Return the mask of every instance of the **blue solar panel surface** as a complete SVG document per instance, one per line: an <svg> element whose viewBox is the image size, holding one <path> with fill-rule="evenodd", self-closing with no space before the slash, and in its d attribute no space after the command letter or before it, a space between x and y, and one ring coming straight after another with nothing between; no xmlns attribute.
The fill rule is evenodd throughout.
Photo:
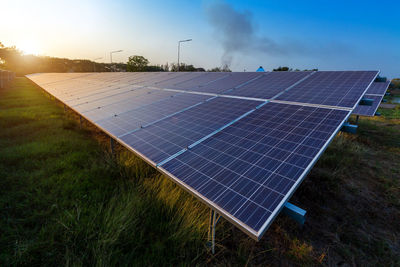
<svg viewBox="0 0 400 267"><path fill-rule="evenodd" d="M116 95L107 99L102 99L84 104L74 107L74 109L86 116L90 117L92 121L96 122L97 121L111 116L129 111L137 107L155 102L168 97L177 93L167 91L142 88L137 90L128 91L127 93L121 94Z"/></svg>
<svg viewBox="0 0 400 267"><path fill-rule="evenodd" d="M355 115L368 116L374 116L383 98L383 95L378 96L374 95L364 95L365 98L372 99L374 100L372 106L363 105L359 105L353 110L353 114Z"/></svg>
<svg viewBox="0 0 400 267"><path fill-rule="evenodd" d="M177 83L173 85L168 87L168 88L175 89L186 90L191 89L195 90L195 88L204 86L208 84L216 81L219 79L226 77L230 75L229 73L219 72L206 72L201 75L189 80Z"/></svg>
<svg viewBox="0 0 400 267"><path fill-rule="evenodd" d="M172 72L157 72L153 74L149 74L151 75L151 78L147 76L147 74L144 75L143 78L134 82L135 85L146 86L154 86L158 83L176 78L181 75L182 75L182 73Z"/></svg>
<svg viewBox="0 0 400 267"><path fill-rule="evenodd" d="M277 72L268 72L264 74L258 79L256 79L238 88L225 93L223 94L230 95L248 97L256 98L269 99L288 88L297 82L305 78L311 74L311 72L288 72L281 71Z"/></svg>
<svg viewBox="0 0 400 267"><path fill-rule="evenodd" d="M390 81L385 81L387 82L376 82L372 83L370 87L368 89L366 93L367 94L384 95L386 92L390 84Z"/></svg>
<svg viewBox="0 0 400 267"><path fill-rule="evenodd" d="M173 77L172 77L168 79L156 82L155 82L153 86L155 87L162 88L170 88L174 86L183 82L187 82L192 80L201 76L203 76L203 73L199 72L193 72L191 73L179 73Z"/></svg>
<svg viewBox="0 0 400 267"><path fill-rule="evenodd" d="M211 201L247 227L258 233L270 216L280 208L279 204L305 172L321 149L328 141L349 113L348 111L289 105L274 103L269 103L198 145L166 163L161 167L166 171L181 180L185 185Z"/></svg>
<svg viewBox="0 0 400 267"><path fill-rule="evenodd" d="M149 104L140 106L131 110L108 117L97 122L98 125L104 129L115 134L115 136L119 137L143 126L171 115L184 109L189 108L202 102L210 98L210 96L200 95L195 95L183 93L179 93Z"/></svg>
<svg viewBox="0 0 400 267"><path fill-rule="evenodd" d="M373 106L361 105L357 105L353 112L354 115L369 116L374 116L387 90L390 84L390 80L386 82L373 82L369 88L364 96L364 98L373 99L374 101L372 105Z"/></svg>
<svg viewBox="0 0 400 267"><path fill-rule="evenodd" d="M234 120L259 105L262 102L225 98L215 98L195 107L158 122L127 135L121 137L121 140L128 145L133 147L139 152L155 163L159 163L202 138Z"/></svg>
<svg viewBox="0 0 400 267"><path fill-rule="evenodd" d="M227 76L221 78L213 82L211 82L202 86L195 86L187 89L191 91L203 92L219 94L236 87L241 86L253 79L261 77L264 73L248 72L241 72L236 73L231 73Z"/></svg>
<svg viewBox="0 0 400 267"><path fill-rule="evenodd" d="M279 100L325 105L353 108L364 93L366 89L379 73L376 71L318 71L302 82L292 88L280 96L275 99Z"/></svg>

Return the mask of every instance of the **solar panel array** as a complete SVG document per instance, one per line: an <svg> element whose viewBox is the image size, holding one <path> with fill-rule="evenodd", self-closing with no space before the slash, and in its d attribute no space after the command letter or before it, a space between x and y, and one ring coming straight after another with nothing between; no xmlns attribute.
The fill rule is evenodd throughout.
<svg viewBox="0 0 400 267"><path fill-rule="evenodd" d="M363 105L359 105L354 109L353 113L354 115L367 116L374 116L390 84L390 80L386 82L375 82L371 84L363 98L372 99L373 99L373 102L371 106Z"/></svg>
<svg viewBox="0 0 400 267"><path fill-rule="evenodd" d="M377 75L377 71L299 72L187 73L166 72L162 73L93 73L43 74L27 75L31 80L100 128L165 174L255 239L259 239L279 212L345 121Z"/></svg>
<svg viewBox="0 0 400 267"><path fill-rule="evenodd" d="M333 71L320 71L311 76L304 81L298 84L288 91L278 97L277 100L282 100L332 106L339 106L343 107L354 108L358 103L360 96L364 94L366 88L368 88L372 81L376 76L376 71L367 71L363 72L357 71L345 71L341 72Z"/></svg>

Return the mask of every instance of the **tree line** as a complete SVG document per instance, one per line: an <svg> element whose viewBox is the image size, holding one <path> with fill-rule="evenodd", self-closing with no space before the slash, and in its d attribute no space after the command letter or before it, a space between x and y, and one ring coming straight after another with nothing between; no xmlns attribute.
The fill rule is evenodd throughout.
<svg viewBox="0 0 400 267"><path fill-rule="evenodd" d="M113 64L107 63L100 63L85 59L75 59L73 60L65 58L61 58L45 56L26 55L14 46L6 47L0 42L0 68L15 72L19 76L31 73L50 72L92 72L96 71L107 72L112 71L114 68L123 70L126 69L126 64L120 63Z"/></svg>
<svg viewBox="0 0 400 267"><path fill-rule="evenodd" d="M71 59L46 56L26 55L14 46L6 47L0 42L0 69L10 70L21 76L32 73L59 72L59 73L68 72L100 72L123 71L145 71L149 72L162 71L178 71L178 63L168 63L160 65L150 65L148 60L142 56L135 55L130 57L129 58L127 63L100 63L85 59ZM179 67L179 71L212 71L229 72L231 71L227 65L206 70L200 67L196 67L191 64L181 63Z"/></svg>
<svg viewBox="0 0 400 267"><path fill-rule="evenodd" d="M72 59L44 56L26 55L14 46L6 47L0 42L0 69L6 69L14 72L19 76L25 75L30 73L51 72L102 72L119 71L142 72L178 71L192 72L197 71L220 72L231 72L231 71L228 65L212 68L207 70L201 67L196 67L192 64L180 63L178 68L178 63L168 63L157 65L151 65L148 59L139 55L130 56L127 63L100 63L85 59ZM286 66L280 66L276 68L272 71L301 71L298 69L293 69ZM399 83L395 81L395 87L400 87ZM319 69L312 69L309 71L316 71Z"/></svg>
<svg viewBox="0 0 400 267"><path fill-rule="evenodd" d="M196 67L193 65L184 63L180 63L178 68L178 63L173 63L169 64L169 63L158 65L149 65L149 60L142 56L138 55L134 55L129 57L127 64L127 71L137 72L156 71L169 71L173 72L177 71L194 72L198 71L203 72L207 70L201 67ZM225 65L221 67L216 67L206 71L213 72L232 72L227 65Z"/></svg>

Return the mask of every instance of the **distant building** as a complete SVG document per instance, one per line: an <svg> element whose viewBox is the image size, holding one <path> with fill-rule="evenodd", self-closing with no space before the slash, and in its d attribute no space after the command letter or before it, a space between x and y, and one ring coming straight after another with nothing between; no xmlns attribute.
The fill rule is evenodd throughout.
<svg viewBox="0 0 400 267"><path fill-rule="evenodd" d="M261 66L257 69L256 73L257 72L265 72L264 68Z"/></svg>

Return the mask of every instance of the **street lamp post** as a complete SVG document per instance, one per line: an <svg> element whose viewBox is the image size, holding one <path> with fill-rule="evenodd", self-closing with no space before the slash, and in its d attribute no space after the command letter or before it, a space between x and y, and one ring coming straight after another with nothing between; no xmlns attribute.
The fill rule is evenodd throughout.
<svg viewBox="0 0 400 267"><path fill-rule="evenodd" d="M185 39L187 40L182 40L178 41L178 67L177 71L179 72L180 66L180 61L179 63L180 57L180 44L183 42L188 42L193 40L191 39Z"/></svg>
<svg viewBox="0 0 400 267"><path fill-rule="evenodd" d="M112 60L112 54L115 53L121 52L124 50L117 50L115 51L111 51L110 53L110 57L111 65L113 63Z"/></svg>
<svg viewBox="0 0 400 267"><path fill-rule="evenodd" d="M93 59L93 72L96 72L95 62L96 63L95 61L103 58L101 57Z"/></svg>

